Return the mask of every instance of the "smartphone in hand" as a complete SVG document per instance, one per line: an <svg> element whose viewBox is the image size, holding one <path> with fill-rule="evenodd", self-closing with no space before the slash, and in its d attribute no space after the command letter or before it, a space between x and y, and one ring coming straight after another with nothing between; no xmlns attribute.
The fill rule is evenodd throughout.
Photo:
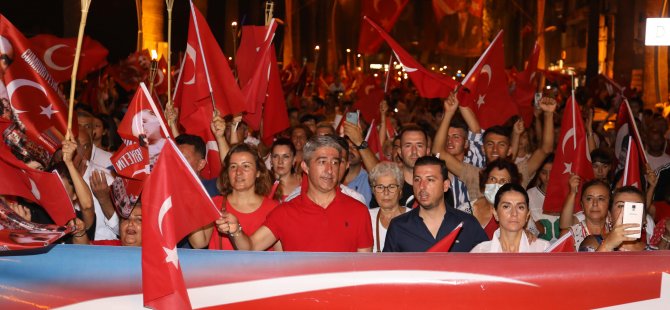
<svg viewBox="0 0 670 310"><path fill-rule="evenodd" d="M358 110L354 112L347 112L346 115L346 121L352 124L353 124L357 125L359 120L359 112Z"/></svg>
<svg viewBox="0 0 670 310"><path fill-rule="evenodd" d="M644 211L644 207L643 203L625 202L623 209L623 224L640 224L640 228L634 228L636 229L630 228L626 230L641 230L642 228L643 217ZM640 238L642 233L638 233L633 235L628 236L634 238Z"/></svg>

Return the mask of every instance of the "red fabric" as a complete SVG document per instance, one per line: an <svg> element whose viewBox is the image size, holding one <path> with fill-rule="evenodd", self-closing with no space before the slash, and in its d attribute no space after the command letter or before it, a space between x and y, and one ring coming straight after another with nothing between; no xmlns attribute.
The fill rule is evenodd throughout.
<svg viewBox="0 0 670 310"><path fill-rule="evenodd" d="M511 95L517 106L527 128L531 125L533 117L533 101L540 75L537 69L540 51L540 47L536 41L533 51L527 61L525 70L514 75L515 87Z"/></svg>
<svg viewBox="0 0 670 310"><path fill-rule="evenodd" d="M594 178L593 171L591 162L588 153L588 145L579 107L573 95L566 104L562 120L560 138L557 143L553 168L551 171L544 206L544 212L561 212L564 200L569 191L568 180L571 174L578 174L582 180L582 184ZM580 200L581 194L581 187L575 199L575 212L581 210Z"/></svg>
<svg viewBox="0 0 670 310"><path fill-rule="evenodd" d="M484 230L490 240L492 239L495 232L499 227L498 221L497 223L493 215L490 220L484 228Z"/></svg>
<svg viewBox="0 0 670 310"><path fill-rule="evenodd" d="M226 211L236 216L244 231L244 233L250 236L264 224L268 215L279 203L273 199L265 197L263 200L260 207L255 211L251 213L244 213L240 212L230 205L229 201L226 200ZM215 229L214 230L209 245L209 249L224 250L234 250L229 238L223 235ZM212 199L216 206L221 206L224 200L222 196L217 196ZM271 246L268 250L272 250Z"/></svg>
<svg viewBox="0 0 670 310"><path fill-rule="evenodd" d="M169 140L164 147L152 173L147 180L142 196L142 238L143 242L142 251L142 281L144 305L154 309L191 309L177 254L176 243L194 230L216 220L220 215L197 177L172 141Z"/></svg>
<svg viewBox="0 0 670 310"><path fill-rule="evenodd" d="M385 94L383 89L377 85L375 78L373 76L367 75L356 93L356 100L353 105L353 109L360 110L362 116L367 122L371 122L375 118L379 117L379 104L384 98Z"/></svg>
<svg viewBox="0 0 670 310"><path fill-rule="evenodd" d="M368 210L363 204L337 190L335 198L326 209L316 204L309 199L303 189L303 193L299 196L288 202L279 205L269 214L265 224L272 232L277 239L281 241L284 251L346 252L355 252L359 249L373 247L373 242L371 222Z"/></svg>
<svg viewBox="0 0 670 310"><path fill-rule="evenodd" d="M643 166L647 164L646 156L644 153L644 149L641 140L639 132L627 99L623 99L625 100L620 104L615 127L615 130L618 134L620 130L626 130L621 128L625 125L627 125L627 131L625 134L632 138L637 146L638 154L640 161Z"/></svg>
<svg viewBox="0 0 670 310"><path fill-rule="evenodd" d="M117 239L118 240L92 240L91 243L92 245L105 246L122 246L121 241Z"/></svg>
<svg viewBox="0 0 670 310"><path fill-rule="evenodd" d="M273 48L272 42L277 25L273 18L269 26L244 26L242 41L236 59L243 58L237 64L239 81L242 88L242 92L245 97L247 123L252 129L257 130L260 128L262 113L262 105L266 100L267 90L269 82L271 66L271 48Z"/></svg>
<svg viewBox="0 0 670 310"><path fill-rule="evenodd" d="M218 176L221 170L221 165L215 138L210 130L210 126L213 115L213 101L221 115L238 114L245 110L244 97L228 65L228 61L211 32L204 17L191 3L191 15L189 25L186 53L179 78L175 86L174 105L180 109L179 116L179 123L184 128L186 133L200 136L207 144L207 164L201 173L202 178L210 179ZM207 62L205 67L203 60ZM210 88L212 92L210 97Z"/></svg>
<svg viewBox="0 0 670 310"><path fill-rule="evenodd" d="M0 15L0 36L8 41L10 46L4 47L13 50L12 62L6 70L2 78L7 90L8 98L19 120L23 123L28 139L40 145L51 154L59 148L67 129L68 110L63 95L58 89L58 84L48 73L39 59L33 52L27 39L4 16ZM73 119L73 129L75 136L77 127L76 121Z"/></svg>
<svg viewBox="0 0 670 310"><path fill-rule="evenodd" d="M484 53L462 82L463 86L469 93L460 100L460 105L466 107L470 107L476 115L482 128L486 129L492 126L503 124L511 117L519 114L518 107L513 101L509 94L508 88L507 77L505 70L503 39L503 31L500 31Z"/></svg>
<svg viewBox="0 0 670 310"><path fill-rule="evenodd" d="M271 145L275 135L290 127L290 122L288 116L285 98L279 74L274 47L271 50L271 62L270 79L268 87L268 95L265 102L263 113L263 123L262 140L265 145Z"/></svg>
<svg viewBox="0 0 670 310"><path fill-rule="evenodd" d="M173 77L168 72L167 60L162 55L158 62L157 70L154 82L154 92L158 94L167 94L167 89L168 79ZM174 91L174 81L172 85ZM148 84L148 79L147 82Z"/></svg>
<svg viewBox="0 0 670 310"><path fill-rule="evenodd" d="M19 196L37 203L45 209L54 222L58 225L62 226L75 217L74 208L62 182L59 175L55 172L50 173L29 168L22 162L16 159L11 152L4 144L0 143L0 194Z"/></svg>
<svg viewBox="0 0 670 310"><path fill-rule="evenodd" d="M656 208L655 219L654 217L655 222L661 220L659 219L670 218L670 203L669 203L665 201L655 201L654 204Z"/></svg>
<svg viewBox="0 0 670 310"><path fill-rule="evenodd" d="M149 74L150 64L151 58L149 50L145 49L131 54L119 63L108 67L107 71L117 84L127 91L132 91L139 87L139 82L146 81Z"/></svg>
<svg viewBox="0 0 670 310"><path fill-rule="evenodd" d="M361 6L361 13L364 18L368 18L379 23L384 30L388 32L392 29L400 14L408 2L408 0L384 1L384 2L377 0L363 0ZM362 21L360 30L358 46L358 52L367 55L376 53L382 43L382 39L375 34L375 29L370 25Z"/></svg>
<svg viewBox="0 0 670 310"><path fill-rule="evenodd" d="M142 146L138 143L131 143L129 144L124 144L114 153L110 159L117 174L123 177L141 180L144 180L149 173L149 158L148 149Z"/></svg>
<svg viewBox="0 0 670 310"><path fill-rule="evenodd" d="M633 186L641 190L642 190L641 174L640 165L640 160L638 148L636 144L631 140L629 140L627 154L626 158L626 162L624 166L624 173L622 177L622 186Z"/></svg>
<svg viewBox="0 0 670 310"><path fill-rule="evenodd" d="M562 237L553 244L551 246L552 250L548 252L556 253L559 252L575 252L575 240L573 235L572 232L570 232Z"/></svg>
<svg viewBox="0 0 670 310"><path fill-rule="evenodd" d="M427 252L448 252L456 239L463 225L462 221L458 226L454 228L451 232L426 251ZM487 234L488 236L488 231Z"/></svg>
<svg viewBox="0 0 670 310"><path fill-rule="evenodd" d="M77 38L60 38L52 35L44 34L40 34L29 39L32 48L44 64L50 75L59 83L71 80L71 77L76 50ZM106 58L108 54L108 50L100 43L85 35L82 42L81 51L76 78L80 80L84 79L87 74L99 70L107 64Z"/></svg>
<svg viewBox="0 0 670 310"><path fill-rule="evenodd" d="M370 19L364 18L379 34L387 43L393 51L399 63L401 64L418 91L420 96L427 98L447 98L459 83L448 77L439 75L427 70L422 66L407 52L387 33L380 27Z"/></svg>

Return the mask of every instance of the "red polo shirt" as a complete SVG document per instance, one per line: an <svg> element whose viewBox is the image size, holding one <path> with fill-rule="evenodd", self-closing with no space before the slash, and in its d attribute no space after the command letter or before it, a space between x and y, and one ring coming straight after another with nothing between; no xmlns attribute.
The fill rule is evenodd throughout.
<svg viewBox="0 0 670 310"><path fill-rule="evenodd" d="M269 228L277 239L281 241L283 250L290 251L337 252L354 252L362 248L371 248L373 244L373 238L371 228L371 222L368 209L358 201L342 193L338 185L334 200L325 209L309 199L304 190L301 195L276 207L268 216L264 225Z"/></svg>

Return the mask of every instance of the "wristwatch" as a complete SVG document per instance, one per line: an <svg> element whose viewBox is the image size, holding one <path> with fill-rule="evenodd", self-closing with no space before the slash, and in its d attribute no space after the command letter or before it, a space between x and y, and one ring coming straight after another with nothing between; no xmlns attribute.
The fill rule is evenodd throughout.
<svg viewBox="0 0 670 310"><path fill-rule="evenodd" d="M363 150L368 148L368 144L367 141L364 141L359 145L355 147L359 150Z"/></svg>

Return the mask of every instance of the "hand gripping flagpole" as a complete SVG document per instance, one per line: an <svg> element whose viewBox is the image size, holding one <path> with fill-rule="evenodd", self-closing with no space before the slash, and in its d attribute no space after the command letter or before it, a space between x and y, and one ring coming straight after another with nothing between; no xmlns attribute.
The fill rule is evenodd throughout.
<svg viewBox="0 0 670 310"><path fill-rule="evenodd" d="M76 49L71 78L68 116L67 131L66 137L70 136L72 125L74 103L74 99L76 84L76 80L83 39L84 31L86 23L87 16L91 0L81 0L81 15L80 24L77 41Z"/></svg>

